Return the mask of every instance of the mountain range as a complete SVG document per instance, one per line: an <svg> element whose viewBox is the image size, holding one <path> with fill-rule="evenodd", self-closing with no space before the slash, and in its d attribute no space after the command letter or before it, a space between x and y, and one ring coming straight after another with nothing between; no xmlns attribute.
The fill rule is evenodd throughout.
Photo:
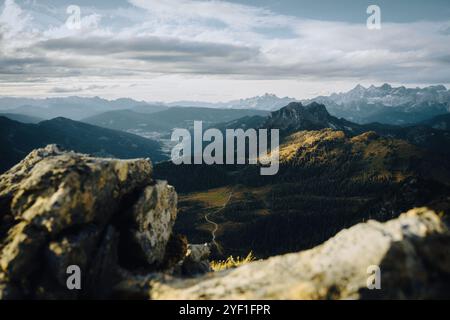
<svg viewBox="0 0 450 320"><path fill-rule="evenodd" d="M420 88L393 87L387 83L378 87L374 86L366 87L359 85L347 92L335 93L328 96L320 96L310 99L299 100L289 97L280 97L267 93L261 96L223 102L179 101L167 103L138 101L128 98L113 100L108 100L97 97L75 97L37 99L4 97L0 99L0 112L5 113L26 115L44 119L51 119L57 117L65 117L75 120L79 120L92 117L109 111L130 110L139 113L151 114L176 107L219 109L253 110L276 111L292 102L301 102L306 105L312 102L324 104L330 113L337 117L361 124L376 122L389 124L404 125L422 122L438 115L450 113L450 92L444 85L438 85ZM242 116L248 116L245 112Z"/></svg>
<svg viewBox="0 0 450 320"><path fill-rule="evenodd" d="M366 87L359 85L347 92L335 93L328 96L320 96L310 99L299 100L288 97L280 98L273 94L267 94L250 98L217 103L212 103L189 101L182 101L166 104L170 106L198 106L210 108L257 109L271 111L276 111L292 102L301 102L307 105L312 102L324 104L329 112L336 117L362 124L377 122L389 124L404 125L418 123L439 115L450 113L450 92L444 85L438 85L419 88L394 87L388 84L384 84L378 87L373 85Z"/></svg>
<svg viewBox="0 0 450 320"><path fill-rule="evenodd" d="M42 99L20 98L14 98L6 97L0 98L0 112L5 113L26 115L43 119L50 119L58 117L65 117L74 120L78 120L104 112L115 110L119 110L136 108L147 113L160 111L168 108L166 106L150 104L146 102L133 100L134 99L124 98L113 100L108 100L97 97L90 98L73 96L73 97L50 98Z"/></svg>
<svg viewBox="0 0 450 320"><path fill-rule="evenodd" d="M343 118L337 118L329 113L325 105L315 102L304 105L300 102L293 102L285 107L273 112L268 116L244 117L240 119L217 125L216 127L222 130L229 129L245 129L254 128L279 129L282 137L301 131L329 129L342 131L349 136L355 136L369 131L373 131L380 135L387 137L392 137L405 140L415 145L441 153L450 154L450 131L444 130L447 128L450 117L446 115L437 116L422 123L406 126L391 125L378 123L360 124L349 121Z"/></svg>
<svg viewBox="0 0 450 320"><path fill-rule="evenodd" d="M188 235L196 244L211 241L211 225L205 217L217 224L216 240L220 247L216 248L215 257L221 259L231 254L242 256L253 250L257 257L262 257L309 248L321 243L343 228L368 219L388 220L411 207L427 205L439 211L447 212L450 177L448 161L450 134L445 128L448 119L445 114L410 126L377 123L361 124L333 115L324 104L314 101L309 103L292 102L273 112L248 109L217 109L193 107L165 107L157 111L145 104L125 109L115 109L95 114L80 122L61 117L36 123L22 123L0 116L1 171L7 169L22 159L32 149L55 143L76 151L104 157L134 158L150 156L155 164L155 178L168 180L180 194L179 215L175 228L179 232ZM160 135L169 133L175 127L191 128L193 120L203 120L205 127L211 125L218 128L276 128L281 130L280 171L275 177L261 177L257 166L242 165L238 166L176 166L167 160L167 153L161 142L143 138L154 130ZM142 137L122 131L139 133Z"/></svg>
<svg viewBox="0 0 450 320"><path fill-rule="evenodd" d="M0 154L2 155L0 161L0 172L3 172L22 160L31 150L45 146L49 144L57 144L68 150L73 150L90 154L101 157L114 157L126 159L135 158L150 158L155 162L167 159L162 153L160 144L158 142L127 133L94 126L64 118L57 118L35 124L27 124L15 121L5 117L0 116Z"/></svg>
<svg viewBox="0 0 450 320"><path fill-rule="evenodd" d="M432 117L450 112L450 92L446 87L441 85L422 88L393 87L388 84L384 84L380 87L372 86L366 88L360 85L345 93L334 93L329 96L320 96L313 99L303 100L304 103L309 103L314 101L326 105L331 114L354 122L361 123L379 122L381 123L402 125L416 123L423 121Z"/></svg>
<svg viewBox="0 0 450 320"><path fill-rule="evenodd" d="M229 102L218 102L214 103L194 101L179 101L166 104L169 106L194 107L192 106L209 108L228 109L253 109L271 111L279 109L285 106L291 102L298 101L294 98L286 97L281 98L273 94L266 93L263 95L249 98L227 101Z"/></svg>
<svg viewBox="0 0 450 320"><path fill-rule="evenodd" d="M223 128L277 128L281 130L280 169L277 175L269 177L260 176L258 167L252 165L230 166L186 165L176 166L169 162L158 163L155 167L156 178L169 180L180 193L179 216L174 229L201 244L211 239L209 219L217 225L216 239L218 246L215 256L219 260L229 255L243 256L252 250L258 258L310 248L321 243L343 228L369 219L384 220L392 219L408 207L426 205L445 212L449 211L450 177L448 155L450 136L448 131L435 129L421 125L406 127L379 124L361 125L330 115L324 105L314 102L306 105L296 101L268 116L245 117L219 126Z"/></svg>

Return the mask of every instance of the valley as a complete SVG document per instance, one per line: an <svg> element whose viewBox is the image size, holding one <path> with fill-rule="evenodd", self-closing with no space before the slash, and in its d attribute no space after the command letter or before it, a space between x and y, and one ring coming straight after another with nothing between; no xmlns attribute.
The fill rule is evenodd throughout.
<svg viewBox="0 0 450 320"><path fill-rule="evenodd" d="M127 100L118 100L107 107L97 108L96 114L76 121L60 118L44 121L32 115L5 113L2 118L2 171L16 163L30 150L51 143L57 143L68 149L104 157L118 157L125 158L150 157L154 164L155 178L169 181L179 193L178 218L174 227L175 232L186 235L192 243L212 243L212 257L217 260L233 255L243 257L251 252L259 258L308 249L322 243L344 228L372 219L386 221L394 218L407 209L426 205L439 212L449 212L450 180L448 114L443 114L407 125L383 123L359 123L335 116L338 103L353 103L370 92L380 95L397 90L385 86L375 89L358 88L347 94L333 95L334 102L320 103L322 97L307 103L291 101L273 112L243 107L248 100L241 100L237 109L229 109L183 106L168 106L139 103ZM217 128L223 133L227 129L280 129L279 170L277 175L264 177L259 174L259 165L175 165L168 160L174 143L169 139L173 128L193 129L193 121L203 121L204 129ZM270 100L270 105L276 105L276 97L267 95L262 99L250 100L253 107L265 100ZM435 99L433 91L439 92L441 101L445 95L440 88L430 88L431 101ZM350 108L352 115L364 114Z"/></svg>
<svg viewBox="0 0 450 320"><path fill-rule="evenodd" d="M280 172L274 177L261 177L254 166L227 166L223 167L197 166L195 172L188 166L174 166L168 163L161 163L155 166L156 177L167 179L182 193L179 204L179 216L174 228L178 232L186 235L196 243L211 242L211 225L203 218L207 216L217 224L216 240L222 252L215 252L215 258L220 259L227 256L245 256L252 251L259 258L307 249L318 245L342 229L370 219L385 221L394 218L410 206L429 206L444 212L449 211L450 179L450 169L448 159L428 152L401 140L383 137L371 132L353 137L347 136L344 132L325 129L318 131L301 131L287 137L280 148ZM233 192L228 203L226 199L232 187ZM210 180L202 182L203 176L208 176ZM229 204L220 210L225 202Z"/></svg>

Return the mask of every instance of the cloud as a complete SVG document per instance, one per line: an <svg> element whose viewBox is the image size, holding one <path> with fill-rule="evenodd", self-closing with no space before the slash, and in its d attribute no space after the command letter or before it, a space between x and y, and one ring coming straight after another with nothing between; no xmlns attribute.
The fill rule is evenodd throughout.
<svg viewBox="0 0 450 320"><path fill-rule="evenodd" d="M113 88L118 86L93 85L88 85L90 86L81 86L61 87L54 87L52 88L47 92L52 93L76 93L90 91L102 90L108 88Z"/></svg>
<svg viewBox="0 0 450 320"><path fill-rule="evenodd" d="M226 79L327 81L331 79L338 81L358 82L362 79L376 82L419 83L447 83L450 75L448 29L449 22L382 23L382 30L368 30L364 24L300 19L292 16L277 14L267 9L223 1L177 0L128 0L132 7L111 9L82 8L82 28L78 30L68 29L64 23L67 18L65 8L52 9L52 14L60 14L59 18L44 18L42 6L19 7L13 0L7 0L0 15L0 82L17 82L21 79L47 79L51 82L70 77L76 82L82 82L94 77L98 81L122 83L128 78L147 79L163 75L202 76L206 79L219 78ZM74 92L78 89L94 91L100 88L85 86L64 87L59 85L47 88L48 93Z"/></svg>
<svg viewBox="0 0 450 320"><path fill-rule="evenodd" d="M35 44L34 51L46 56L53 55L54 64L64 64L61 59L68 59L73 67L82 70L104 68L110 76L116 69L122 74L126 69L133 73L183 73L236 76L254 78L274 79L285 78L317 78L326 77L359 78L366 76L382 79L400 80L404 77L410 77L419 69L428 70L434 66L445 69L445 57L447 57L448 45L441 39L443 36L437 32L438 26L431 23L420 23L406 26L394 24L386 25L384 34L375 34L363 27L344 23L335 23L312 21L302 22L298 21L297 28L298 39L277 39L273 41L256 41L238 45L196 40L186 40L171 36L161 36L115 37L105 36L69 37L44 40ZM410 35L409 42L398 38L406 32ZM435 74L440 82L445 80L440 72Z"/></svg>
<svg viewBox="0 0 450 320"><path fill-rule="evenodd" d="M212 43L191 41L185 41L174 38L150 36L151 37L125 38L97 37L79 38L63 38L47 40L36 44L37 48L53 51L68 51L74 53L88 55L103 55L107 54L111 55L124 53L147 54L150 61L152 53L158 56L164 55L177 57L190 56L213 57L227 57L231 55L235 55L237 59L247 59L259 53L257 49L248 47L216 43Z"/></svg>
<svg viewBox="0 0 450 320"><path fill-rule="evenodd" d="M2 13L0 15L0 31L4 34L6 38L11 38L21 33L31 21L31 16L27 14L12 0L5 0Z"/></svg>
<svg viewBox="0 0 450 320"><path fill-rule="evenodd" d="M289 25L293 18L275 14L266 9L223 1L187 0L129 0L129 2L135 6L146 10L160 19L164 21L195 21L202 20L207 22L216 20L221 22L230 28L240 30L263 26L264 22L272 26L282 26Z"/></svg>

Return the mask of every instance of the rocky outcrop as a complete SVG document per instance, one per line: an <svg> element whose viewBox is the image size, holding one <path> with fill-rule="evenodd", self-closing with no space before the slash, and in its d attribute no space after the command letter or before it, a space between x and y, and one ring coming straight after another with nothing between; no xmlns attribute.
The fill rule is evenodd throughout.
<svg viewBox="0 0 450 320"><path fill-rule="evenodd" d="M322 245L304 252L284 255L245 265L236 269L210 274L200 278L188 280L164 279L155 279L152 283L151 297L155 299L369 299L373 298L398 299L448 298L450 290L450 234L438 215L424 208L412 210L396 219L385 223L371 221L357 225L347 230L342 231ZM374 281L379 269L380 281ZM371 284L376 287L370 290Z"/></svg>
<svg viewBox="0 0 450 320"><path fill-rule="evenodd" d="M341 119L331 116L324 105L315 102L305 105L299 102L291 102L286 106L272 113L263 126L265 128L275 128L280 130L282 136L304 130L319 130L327 128L330 128L334 130L351 131L353 126L358 127L356 125Z"/></svg>
<svg viewBox="0 0 450 320"><path fill-rule="evenodd" d="M56 145L33 151L24 160L0 177L0 298L103 298L109 296L113 287L120 279L122 271L148 273L162 268L171 259L167 256L166 247L172 236L172 229L176 216L177 195L174 189L165 182L152 180L152 162L144 159L132 160L100 159L77 153L61 151ZM67 268L74 265L80 268L82 277L82 290L67 290Z"/></svg>

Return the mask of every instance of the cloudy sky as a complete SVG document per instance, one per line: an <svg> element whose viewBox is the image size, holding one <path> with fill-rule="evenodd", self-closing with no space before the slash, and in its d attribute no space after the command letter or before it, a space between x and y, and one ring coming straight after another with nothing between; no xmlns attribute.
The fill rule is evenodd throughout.
<svg viewBox="0 0 450 320"><path fill-rule="evenodd" d="M230 1L184 0L0 0L0 96L30 96L41 97L79 95L111 98L128 97L151 101L199 100L208 101L222 101L259 95L269 92L282 96L305 98L350 89L359 83L366 85L388 82L396 85L419 86L450 83L450 2L446 0L351 0L234 0ZM377 4L381 10L381 30L368 30L366 22L369 15L366 11L370 4ZM80 7L80 19L77 25L76 10L68 13L68 7L74 5Z"/></svg>

